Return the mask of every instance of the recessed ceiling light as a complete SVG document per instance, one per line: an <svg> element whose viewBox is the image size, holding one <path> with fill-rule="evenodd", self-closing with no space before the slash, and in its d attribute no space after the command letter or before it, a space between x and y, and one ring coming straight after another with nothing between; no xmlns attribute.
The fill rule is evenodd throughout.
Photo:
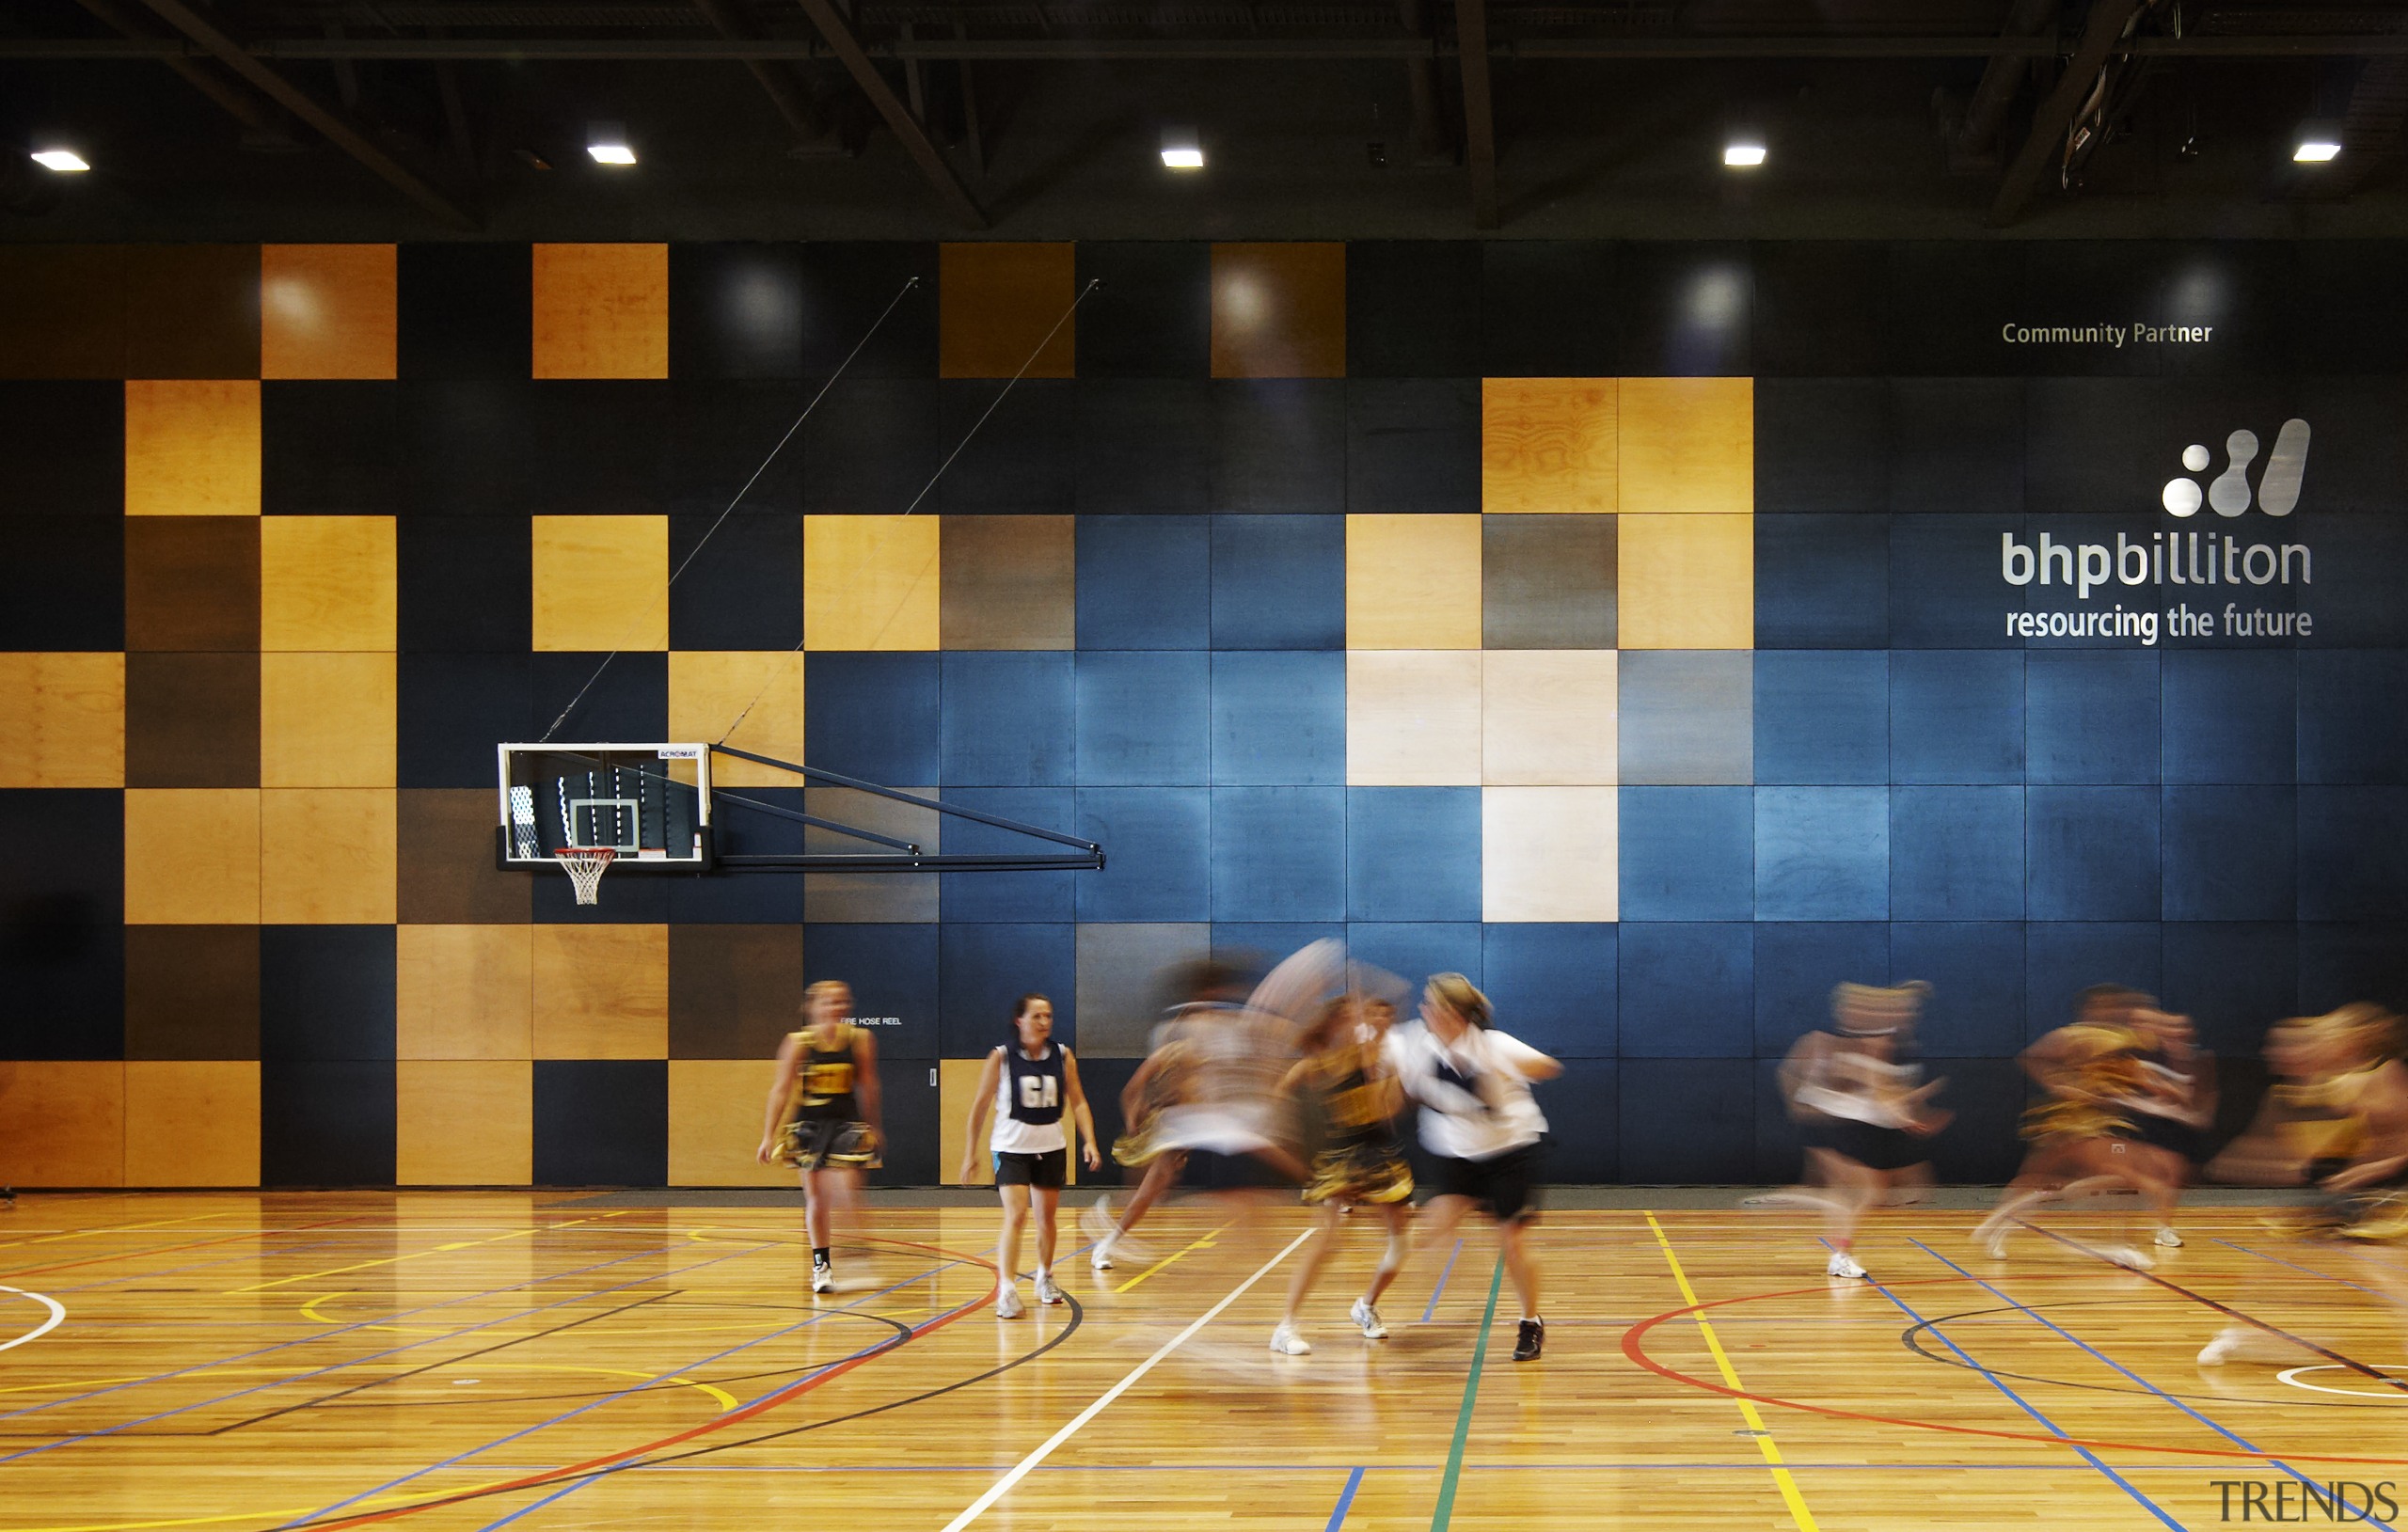
<svg viewBox="0 0 2408 1532"><path fill-rule="evenodd" d="M1723 164L1730 167L1751 168L1763 166L1766 158L1766 150L1761 142L1746 141L1735 141L1726 145L1723 153Z"/></svg>
<svg viewBox="0 0 2408 1532"><path fill-rule="evenodd" d="M615 122L596 122L589 126L588 154L598 164L618 166L632 166L637 163L637 156L627 141L623 125Z"/></svg>
<svg viewBox="0 0 2408 1532"><path fill-rule="evenodd" d="M1200 169L1205 166L1205 157L1196 130L1188 127L1164 128L1162 134L1161 159L1166 168L1183 171Z"/></svg>
<svg viewBox="0 0 2408 1532"><path fill-rule="evenodd" d="M81 173L90 170L90 165L77 153L69 149L54 147L35 151L30 156L34 162L55 173Z"/></svg>
<svg viewBox="0 0 2408 1532"><path fill-rule="evenodd" d="M2292 159L2298 163L2319 164L2333 161L2341 152L2342 147L2339 143L2322 138L2308 138L2302 141L2296 146Z"/></svg>

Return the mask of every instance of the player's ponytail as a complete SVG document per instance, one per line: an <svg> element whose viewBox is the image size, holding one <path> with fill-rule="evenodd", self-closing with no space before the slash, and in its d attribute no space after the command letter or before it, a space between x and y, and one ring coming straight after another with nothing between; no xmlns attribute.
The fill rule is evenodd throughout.
<svg viewBox="0 0 2408 1532"><path fill-rule="evenodd" d="M1446 972L1434 975L1428 981L1429 990L1437 1001L1473 1028L1485 1030L1493 1025L1493 1008L1489 999L1464 975L1458 972Z"/></svg>

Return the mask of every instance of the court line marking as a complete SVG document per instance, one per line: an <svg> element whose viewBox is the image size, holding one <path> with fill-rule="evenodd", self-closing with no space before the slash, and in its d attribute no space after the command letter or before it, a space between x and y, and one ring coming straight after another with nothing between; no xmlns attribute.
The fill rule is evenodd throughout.
<svg viewBox="0 0 2408 1532"><path fill-rule="evenodd" d="M75 1230L0 1243L1 1249L64 1241L113 1233L127 1232L235 1216L231 1210L146 1223Z"/></svg>
<svg viewBox="0 0 2408 1532"><path fill-rule="evenodd" d="M1483 1370L1504 1271L1504 1255L1500 1248L1476 1340L1462 1403L1440 1483L1431 1524L1433 1532L1444 1532L1450 1521L1481 1378Z"/></svg>
<svg viewBox="0 0 2408 1532"><path fill-rule="evenodd" d="M1318 1231L1308 1227L1213 1305L1164 1343L1021 1461L945 1525L943 1532L961 1532L1091 1420L1252 1287Z"/></svg>
<svg viewBox="0 0 2408 1532"><path fill-rule="evenodd" d="M325 1276L390 1265L436 1254L448 1253L510 1240L526 1238L608 1219L626 1216L628 1209L604 1213L594 1217L509 1231L482 1240L455 1241L404 1254L265 1282L227 1291L223 1296L234 1296L271 1289Z"/></svg>
<svg viewBox="0 0 2408 1532"><path fill-rule="evenodd" d="M260 1240L273 1234L306 1232L352 1223L362 1214L325 1220L281 1229L257 1229L210 1240L95 1256L44 1266L0 1271L0 1279L49 1274L101 1264L178 1253L246 1240ZM127 1277L107 1279L87 1286L99 1286L110 1281L133 1280L141 1276L164 1274L152 1272L139 1272Z"/></svg>
<svg viewBox="0 0 2408 1532"><path fill-rule="evenodd" d="M1354 1497L1367 1471L1366 1467L1358 1465L1352 1470L1345 1483L1339 1497L1324 1527L1324 1532L1340 1532Z"/></svg>
<svg viewBox="0 0 2408 1532"><path fill-rule="evenodd" d="M1641 1211L1686 1302L1690 1304L1695 1321L1719 1373L1736 1398L1740 1412L1794 1521L1802 1532L1820 1531L1768 1428L1751 1399L1735 1392L1742 1387L1735 1367L1721 1345L1662 1224L1653 1210Z"/></svg>
<svg viewBox="0 0 2408 1532"><path fill-rule="evenodd" d="M1458 1237L1421 1317L1421 1322L1426 1323L1431 1321L1457 1258L1461 1253L1464 1241Z"/></svg>
<svg viewBox="0 0 2408 1532"><path fill-rule="evenodd" d="M1910 1237L1908 1241L1952 1270L1970 1278L2036 1322L2244 1449L2259 1451L2256 1445L2143 1377L1988 1281L1975 1275L1922 1241ZM2279 1458L2270 1457L2268 1462L2310 1489L2321 1489L2314 1481ZM2363 1519L2369 1524L2389 1528L2390 1524L2369 1515Z"/></svg>
<svg viewBox="0 0 2408 1532"><path fill-rule="evenodd" d="M2174 1532L2187 1532L2180 1523L2087 1447L2067 1438L2067 1444L2080 1457ZM1942 1330L1933 1328L1928 1330L1977 1373L2034 1419L2063 1439L2064 1432L2039 1410L1978 1364ZM1926 1324L1925 1318L1880 1282L1870 1281L1866 1284L1919 1324Z"/></svg>
<svg viewBox="0 0 2408 1532"><path fill-rule="evenodd" d="M2267 1321L2169 1280L2149 1270L2134 1270L2133 1274L2222 1314L2278 1336L2318 1355L2400 1392L2408 1393L2408 1382L2295 1335ZM2109 1265L2120 1265L2102 1253L2051 1229L2019 1219L2018 1224Z"/></svg>
<svg viewBox="0 0 2408 1532"><path fill-rule="evenodd" d="M1644 1345L1646 1334L1674 1319L1691 1317L1699 1310L1796 1298L1830 1298L1828 1287L1741 1295L1671 1310L1637 1322L1624 1331L1622 1347L1624 1356L1636 1366L1663 1378L1699 1390L1769 1406L1831 1417L1949 1434L2154 1455L2214 1459L2229 1461L2265 1461L2274 1454L2211 1447L2193 1447L2098 1438L2075 1438L2057 1430L2045 1433L1958 1425L1941 1421L1878 1414L1805 1400L1765 1395L1685 1373L1649 1355ZM2282 1455L2289 1461L2391 1467L2408 1463L2408 1455L2376 1456L2291 1452ZM1956 1283L1963 1279L1950 1276L1880 1283L1883 1292L1898 1287ZM2036 1273L2032 1279L2074 1280L2075 1272ZM2152 1469L2171 1468L2178 1465L2155 1464Z"/></svg>
<svg viewBox="0 0 2408 1532"><path fill-rule="evenodd" d="M1164 1257L1114 1288L1115 1293L1125 1293L1162 1270L1197 1249L1212 1247L1216 1236L1233 1225L1229 1223L1224 1223L1180 1249Z"/></svg>
<svg viewBox="0 0 2408 1532"><path fill-rule="evenodd" d="M14 1293L32 1300L47 1308L50 1317L38 1326L6 1342L0 1342L0 1351L5 1351L37 1339L57 1327L65 1319L66 1312L64 1305L47 1295L0 1284L0 1292Z"/></svg>

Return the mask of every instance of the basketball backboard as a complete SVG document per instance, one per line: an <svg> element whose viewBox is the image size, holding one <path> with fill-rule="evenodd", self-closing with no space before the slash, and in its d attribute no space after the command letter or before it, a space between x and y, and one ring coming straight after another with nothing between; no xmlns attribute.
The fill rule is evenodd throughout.
<svg viewBox="0 0 2408 1532"><path fill-rule="evenodd" d="M603 848L615 852L614 870L690 872L709 867L712 858L709 746L699 743L503 743L498 747L499 772L498 855L501 866L530 868L552 863L570 848Z"/></svg>

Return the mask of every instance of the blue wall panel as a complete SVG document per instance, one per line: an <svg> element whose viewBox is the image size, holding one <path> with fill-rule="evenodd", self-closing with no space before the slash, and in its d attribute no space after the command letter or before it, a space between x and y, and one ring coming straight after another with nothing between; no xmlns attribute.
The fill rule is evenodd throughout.
<svg viewBox="0 0 2408 1532"><path fill-rule="evenodd" d="M1200 922L1211 918L1208 835L1211 794L1204 788L1081 788L1077 795L1080 836L1106 847L1105 868L1078 875L1077 913L1081 921L1125 922Z"/></svg>
<svg viewBox="0 0 2408 1532"><path fill-rule="evenodd" d="M1346 791L1346 917L1352 921L1477 921L1481 915L1481 794L1478 788L1362 787Z"/></svg>
<svg viewBox="0 0 2408 1532"><path fill-rule="evenodd" d="M1841 921L1887 919L1890 913L1890 789L1882 787L1760 787L1755 794L1755 914L1759 921Z"/></svg>
<svg viewBox="0 0 2408 1532"><path fill-rule="evenodd" d="M943 653L941 675L941 755L938 781L949 785L1008 786L1071 785L1075 781L1077 732L1075 722L1073 656L1070 653L958 652Z"/></svg>
<svg viewBox="0 0 2408 1532"><path fill-rule="evenodd" d="M2022 782L2025 763L2024 655L2017 651L1974 650L1941 653L1893 652L1890 657L1890 732L1893 781L1899 782L1958 784Z"/></svg>
<svg viewBox="0 0 2408 1532"><path fill-rule="evenodd" d="M1619 940L1620 1049L1623 1058L1744 1058L1753 1053L1753 926L1747 923L1623 923Z"/></svg>
<svg viewBox="0 0 2408 1532"><path fill-rule="evenodd" d="M2032 787L2025 794L2027 913L2034 921L2156 919L2161 908L2159 792L2148 787Z"/></svg>
<svg viewBox="0 0 2408 1532"><path fill-rule="evenodd" d="M1891 790L1891 917L1917 921L2019 920L2025 912L2024 789L2019 786L1900 786Z"/></svg>
<svg viewBox="0 0 2408 1532"><path fill-rule="evenodd" d="M1620 913L1624 921L1746 920L1754 912L1754 833L1752 790L1741 787L1624 787L1620 790Z"/></svg>
<svg viewBox="0 0 2408 1532"><path fill-rule="evenodd" d="M2160 681L2159 655L2151 650L2034 651L2027 658L2027 779L2034 783L2153 783L2161 778Z"/></svg>
<svg viewBox="0 0 2408 1532"><path fill-rule="evenodd" d="M1887 922L1839 923L1759 923L1755 927L1753 958L1754 1050L1759 1057L1779 1058L1807 1031L1829 1030L1832 1020L1830 998L1833 987L1842 982L1874 985L1889 983L1893 969L1891 927Z"/></svg>
<svg viewBox="0 0 2408 1532"><path fill-rule="evenodd" d="M1343 517L1333 515L1221 515L1211 518L1211 634L1215 649L1259 650L1343 649L1345 642L1345 530Z"/></svg>
<svg viewBox="0 0 2408 1532"><path fill-rule="evenodd" d="M1211 915L1214 921L1325 921L1344 918L1346 872L1344 789L1333 787L1222 787L1211 789Z"/></svg>
<svg viewBox="0 0 2408 1532"><path fill-rule="evenodd" d="M1081 515L1076 528L1076 641L1081 649L1201 649L1209 646L1211 631L1211 537L1207 517L1173 515Z"/></svg>
<svg viewBox="0 0 2408 1532"><path fill-rule="evenodd" d="M1754 655L1754 770L1758 783L1885 783L1890 781L1889 714L1889 655L1882 652L1760 652Z"/></svg>
<svg viewBox="0 0 2408 1532"><path fill-rule="evenodd" d="M1496 1007L1499 1026L1556 1057L1566 1059L1611 1059L1619 1052L1618 966L1620 927L1610 924L1499 924L1483 927L1484 987Z"/></svg>
<svg viewBox="0 0 2408 1532"><path fill-rule="evenodd" d="M1339 651L1214 653L1211 665L1211 781L1217 785L1342 785L1346 779L1345 655Z"/></svg>
<svg viewBox="0 0 2408 1532"><path fill-rule="evenodd" d="M1211 656L1200 651L1128 652L1087 650L1077 655L1075 679L1077 782L1082 785L1202 785L1209 780Z"/></svg>

